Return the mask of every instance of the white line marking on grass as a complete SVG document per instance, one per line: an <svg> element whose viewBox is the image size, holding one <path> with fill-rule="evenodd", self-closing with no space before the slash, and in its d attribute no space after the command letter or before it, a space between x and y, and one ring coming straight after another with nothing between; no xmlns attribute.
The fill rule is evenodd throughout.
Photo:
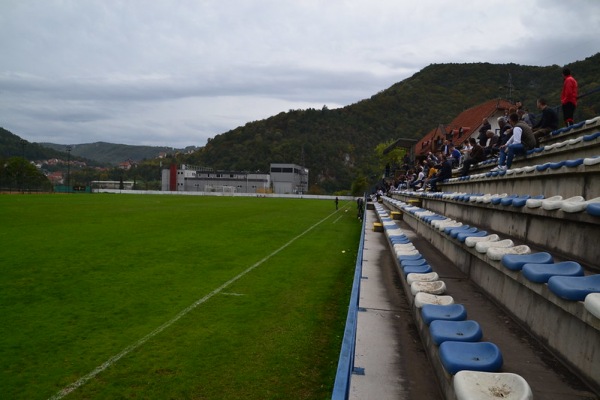
<svg viewBox="0 0 600 400"><path fill-rule="evenodd" d="M61 390L48 400L60 400L86 383L127 355L163 331L171 326L188 313L220 292L286 248L294 242L312 230L336 213L332 213L304 231L286 243L281 247L265 257L239 274L205 296L195 302L180 312L173 318L162 325L109 359L89 373Z"/></svg>
<svg viewBox="0 0 600 400"><path fill-rule="evenodd" d="M340 215L337 219L333 221L333 225L334 224L341 219L344 215L342 215L344 214Z"/></svg>

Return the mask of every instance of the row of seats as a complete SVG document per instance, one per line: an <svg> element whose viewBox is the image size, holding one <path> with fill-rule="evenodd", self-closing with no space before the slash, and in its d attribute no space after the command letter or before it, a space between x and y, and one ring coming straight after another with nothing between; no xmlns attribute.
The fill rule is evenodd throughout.
<svg viewBox="0 0 600 400"><path fill-rule="evenodd" d="M590 128L596 125L600 124L600 116L599 116L592 119L581 121L577 123L567 127L560 128L555 130L550 133L550 138L556 137L565 134L572 133L576 132L580 130L585 130Z"/></svg>
<svg viewBox="0 0 600 400"><path fill-rule="evenodd" d="M429 338L436 347L442 365L448 374L453 375L452 384L455 396L459 400L498 398L498 393L494 393L494 388L503 390L505 395L520 399L532 399L531 388L524 378L516 374L499 372L503 363L502 354L498 346L491 342L481 341L483 334L481 327L477 321L467 319L467 313L464 305L454 303L452 296L445 295L446 286L429 264L381 205L377 204L375 208L389 242L392 245L406 283L410 288L410 294L414 296L413 303L420 311L421 318L428 328Z"/></svg>
<svg viewBox="0 0 600 400"><path fill-rule="evenodd" d="M549 211L559 210L569 213L586 212L593 216L600 217L600 197L587 200L581 196L573 196L566 199L559 195L546 198L542 195L516 194L500 193L502 194L493 194L454 192L453 193L441 192L415 192L404 190L393 192L405 196L412 196L459 201L468 203L509 206L520 208L525 207L532 209L539 208Z"/></svg>
<svg viewBox="0 0 600 400"><path fill-rule="evenodd" d="M600 318L600 274L596 274L585 276L581 265L573 261L554 262L554 257L549 253L545 252L531 253L531 249L526 245L515 245L511 239L502 240L499 236L462 223L433 212L387 197L383 200L395 207L411 214L467 246L473 248L479 253L485 253L490 260L499 261L507 268L513 271L521 271L523 276L532 283L547 284L550 291L560 298L570 301L583 301L586 309L597 318Z"/></svg>
<svg viewBox="0 0 600 400"><path fill-rule="evenodd" d="M538 174L560 169L566 172L578 172L577 168L582 165L591 167L600 163L600 156L595 156L593 157L579 158L545 163L498 171L489 171L481 173L451 178L444 180L444 183L453 183L465 181L487 180L487 179L491 178L514 177L523 174ZM498 161L494 159L490 159L476 165L494 164Z"/></svg>

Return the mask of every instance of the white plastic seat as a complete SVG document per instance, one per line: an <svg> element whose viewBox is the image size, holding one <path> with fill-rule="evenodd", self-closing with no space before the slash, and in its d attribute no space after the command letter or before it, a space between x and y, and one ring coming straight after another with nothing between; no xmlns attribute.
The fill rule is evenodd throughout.
<svg viewBox="0 0 600 400"><path fill-rule="evenodd" d="M528 199L526 202L526 206L529 208L537 208L541 207L544 200L551 201L562 201L564 197L560 196L554 196L544 199Z"/></svg>
<svg viewBox="0 0 600 400"><path fill-rule="evenodd" d="M426 293L437 295L442 295L446 290L446 286L443 281L437 280L439 281L428 282L424 282L418 281L411 283L411 293L414 295L421 292Z"/></svg>
<svg viewBox="0 0 600 400"><path fill-rule="evenodd" d="M487 241L477 242L475 246L476 251L480 253L487 253L488 249L492 247L506 248L507 247L513 247L514 245L513 241L510 239L504 239L506 240L492 241Z"/></svg>
<svg viewBox="0 0 600 400"><path fill-rule="evenodd" d="M499 236L496 234L493 234L481 237L472 236L465 238L465 242L468 247L475 247L478 242L487 242L485 241L494 242L499 241Z"/></svg>
<svg viewBox="0 0 600 400"><path fill-rule="evenodd" d="M561 208L564 203L573 202L584 201L585 199L581 196L575 196L562 200L553 200L547 199L543 201L542 202L542 208L546 210L556 210Z"/></svg>
<svg viewBox="0 0 600 400"><path fill-rule="evenodd" d="M596 317L600 319L600 293L590 293L585 297L584 304L586 310Z"/></svg>
<svg viewBox="0 0 600 400"><path fill-rule="evenodd" d="M414 303L417 308L421 308L422 306L426 304L443 305L447 305L454 304L454 300L452 296L444 295L436 295L420 292L415 295Z"/></svg>
<svg viewBox="0 0 600 400"><path fill-rule="evenodd" d="M591 158L585 158L584 161L584 165L589 166L595 165L599 163L600 163L600 157L593 157Z"/></svg>
<svg viewBox="0 0 600 400"><path fill-rule="evenodd" d="M429 273L409 273L406 277L407 282L410 286L413 282L431 282L436 281L440 278L436 272L431 272Z"/></svg>
<svg viewBox="0 0 600 400"><path fill-rule="evenodd" d="M453 378L453 385L455 394L457 400L495 400L499 399L518 400L529 400L533 399L532 391L529 385L525 379L519 375L511 373L504 373L473 371L462 370L456 373Z"/></svg>
<svg viewBox="0 0 600 400"><path fill-rule="evenodd" d="M492 195L492 196L488 198L484 198L483 203L488 204L494 199L507 197L508 195L508 193L501 193L503 194L498 194Z"/></svg>
<svg viewBox="0 0 600 400"><path fill-rule="evenodd" d="M491 260L500 261L504 255L511 254L527 254L531 253L531 249L525 245L519 245L521 246L507 247L490 247L487 251L487 255Z"/></svg>
<svg viewBox="0 0 600 400"><path fill-rule="evenodd" d="M600 203L600 197L597 197L586 201L570 203L566 202L561 206L561 210L571 213L580 212L586 209L589 204L596 203Z"/></svg>

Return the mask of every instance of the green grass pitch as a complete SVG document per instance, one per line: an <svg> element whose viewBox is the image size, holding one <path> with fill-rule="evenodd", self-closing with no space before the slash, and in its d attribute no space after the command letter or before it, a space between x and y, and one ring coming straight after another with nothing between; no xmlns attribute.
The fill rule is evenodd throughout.
<svg viewBox="0 0 600 400"><path fill-rule="evenodd" d="M331 394L344 327L361 226L353 202L341 202L337 212L333 201L298 199L96 194L90 195L0 195L0 305L2 320L0 327L0 398L14 399L325 399Z"/></svg>

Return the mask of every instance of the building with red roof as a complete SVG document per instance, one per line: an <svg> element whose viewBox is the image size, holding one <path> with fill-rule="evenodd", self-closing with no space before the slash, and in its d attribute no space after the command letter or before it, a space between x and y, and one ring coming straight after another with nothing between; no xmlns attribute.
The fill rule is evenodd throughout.
<svg viewBox="0 0 600 400"><path fill-rule="evenodd" d="M493 131L499 129L497 119L507 113L510 108L515 106L508 101L499 99L486 102L468 109L459 114L455 119L446 125L440 124L429 132L420 140L415 144L415 156L423 156L430 152L437 152L443 144L445 140L450 140L456 146L460 146L471 137L477 137L480 129L483 124L483 120L487 119L490 124Z"/></svg>

